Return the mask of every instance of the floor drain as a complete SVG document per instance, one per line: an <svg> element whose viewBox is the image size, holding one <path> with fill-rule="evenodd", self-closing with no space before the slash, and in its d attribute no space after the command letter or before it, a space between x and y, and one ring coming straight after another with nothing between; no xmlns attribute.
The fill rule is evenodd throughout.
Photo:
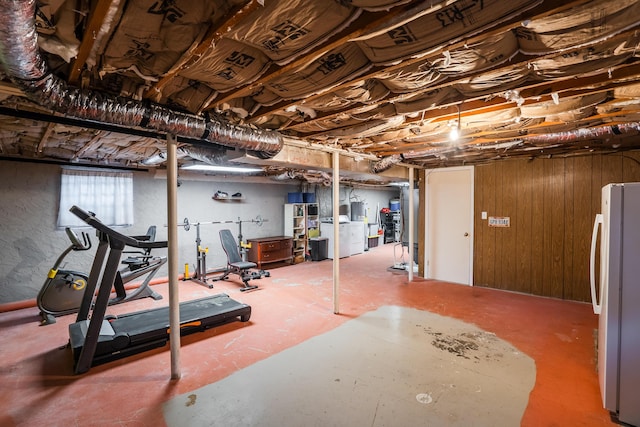
<svg viewBox="0 0 640 427"><path fill-rule="evenodd" d="M416 397L417 401L424 404L428 404L432 403L433 400L430 394L426 393L419 393L421 394L417 394Z"/></svg>

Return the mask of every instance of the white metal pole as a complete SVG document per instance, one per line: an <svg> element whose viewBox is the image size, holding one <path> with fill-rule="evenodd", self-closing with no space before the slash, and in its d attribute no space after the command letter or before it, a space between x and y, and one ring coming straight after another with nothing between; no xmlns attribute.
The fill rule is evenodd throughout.
<svg viewBox="0 0 640 427"><path fill-rule="evenodd" d="M409 209L409 258L408 282L412 282L413 278L414 250L414 231L415 227L414 220L415 222L414 213L414 169L411 165L409 168Z"/></svg>
<svg viewBox="0 0 640 427"><path fill-rule="evenodd" d="M178 227L172 226L168 226L168 265L169 287L169 302L170 314L169 318L170 332L171 374L171 379L178 379L181 377L180 360L180 322L178 280ZM177 215L177 140L175 135L167 135L167 202L168 224L178 224Z"/></svg>
<svg viewBox="0 0 640 427"><path fill-rule="evenodd" d="M339 235L340 224L339 217L339 155L337 151L332 153L333 169L333 230L334 234L333 261L333 310L334 314L339 314L339 261L340 255L339 246L340 248Z"/></svg>

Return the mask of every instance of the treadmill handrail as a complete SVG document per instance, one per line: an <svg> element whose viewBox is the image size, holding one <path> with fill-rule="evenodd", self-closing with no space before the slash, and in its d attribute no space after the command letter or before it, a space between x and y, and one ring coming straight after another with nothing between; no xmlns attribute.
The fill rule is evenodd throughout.
<svg viewBox="0 0 640 427"><path fill-rule="evenodd" d="M125 245L140 248L163 248L168 247L168 241L155 241L151 242L147 241L139 240L133 237L122 234L102 223L95 215L84 210L75 205L70 208L71 212L92 227L104 233L110 237L123 242Z"/></svg>

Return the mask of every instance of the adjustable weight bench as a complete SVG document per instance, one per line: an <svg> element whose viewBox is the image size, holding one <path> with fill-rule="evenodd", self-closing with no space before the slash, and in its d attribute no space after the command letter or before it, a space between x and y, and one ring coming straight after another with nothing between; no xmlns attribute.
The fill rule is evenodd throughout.
<svg viewBox="0 0 640 427"><path fill-rule="evenodd" d="M240 290L243 291L257 289L258 285L249 285L248 281L254 279L259 279L263 277L269 277L270 273L263 270L252 270L257 267L257 263L243 261L232 233L229 229L224 229L219 232L223 249L227 256L227 267L225 272L214 280L226 280L230 274L237 274L241 279L244 285Z"/></svg>

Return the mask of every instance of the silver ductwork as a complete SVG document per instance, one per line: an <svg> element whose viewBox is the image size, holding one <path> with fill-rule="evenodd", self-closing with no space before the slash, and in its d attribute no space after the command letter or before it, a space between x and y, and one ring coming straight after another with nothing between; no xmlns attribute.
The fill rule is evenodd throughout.
<svg viewBox="0 0 640 427"><path fill-rule="evenodd" d="M150 166L156 166L160 164L165 162L167 158L167 154L164 152L159 152L141 162L143 165Z"/></svg>
<svg viewBox="0 0 640 427"><path fill-rule="evenodd" d="M213 149L206 147L191 145L189 146L183 146L178 149L179 154L183 155L210 165L220 165L225 163L226 157L226 151L222 149Z"/></svg>
<svg viewBox="0 0 640 427"><path fill-rule="evenodd" d="M178 158L188 157L210 165L223 165L227 159L226 156L226 150L222 147L213 146L209 147L192 145L178 147ZM167 154L161 151L142 161L142 164L149 166L154 166L165 162L167 158Z"/></svg>
<svg viewBox="0 0 640 427"><path fill-rule="evenodd" d="M582 128L569 131L546 134L524 136L512 141L508 141L500 144L489 144L484 147L476 147L480 150L484 149L489 150L507 149L515 145L525 143L533 145L531 150L543 148L551 148L560 146L564 144L569 144L589 140L622 136L633 136L640 135L640 122L633 122L631 123L621 123L613 125L608 125L590 128ZM404 160L410 161L410 160L423 158L429 156L440 156L444 153L452 151L453 147L448 146L441 148L434 148L422 151L409 152L397 155L388 156L372 164L372 172L379 173Z"/></svg>
<svg viewBox="0 0 640 427"><path fill-rule="evenodd" d="M303 180L311 184L319 184L328 187L332 185L332 175L326 172L320 171L311 171L289 170L277 175L273 176L272 179L279 181L286 181L294 179Z"/></svg>
<svg viewBox="0 0 640 427"><path fill-rule="evenodd" d="M623 135L636 135L640 134L640 122L634 122L632 123L623 123L598 127L581 129L551 134L529 136L524 139L531 143L570 143L597 138L612 137Z"/></svg>
<svg viewBox="0 0 640 427"><path fill-rule="evenodd" d="M282 138L277 132L260 130L231 124L223 121L209 120L199 116L177 112L156 104L132 100L97 92L69 87L66 82L51 74L43 58L39 52L35 22L35 0L2 0L0 4L0 60L8 77L33 101L45 107L69 117L124 126L148 128L187 138L197 139L229 147L255 152L259 157L266 158L272 157L280 151L283 145Z"/></svg>
<svg viewBox="0 0 640 427"><path fill-rule="evenodd" d="M403 161L404 158L402 154L397 154L395 155L387 156L376 162L372 163L371 168L372 173L380 173L389 169L393 166Z"/></svg>

